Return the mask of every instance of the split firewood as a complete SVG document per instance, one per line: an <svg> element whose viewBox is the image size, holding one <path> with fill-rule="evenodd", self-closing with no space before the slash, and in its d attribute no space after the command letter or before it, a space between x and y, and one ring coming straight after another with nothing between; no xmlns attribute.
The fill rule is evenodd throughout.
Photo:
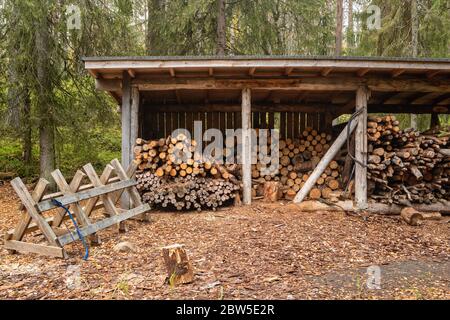
<svg viewBox="0 0 450 320"><path fill-rule="evenodd" d="M435 203L441 199L448 200L450 196L450 186L449 182L450 174L450 155L447 151L449 137L436 137L431 131L424 134L412 129L399 130L399 123L394 116L385 116L383 117L369 117L369 123L367 133L369 140L368 151L368 177L371 184L370 197L387 204L419 203L428 204Z"/></svg>
<svg viewBox="0 0 450 320"><path fill-rule="evenodd" d="M264 200L270 202L275 202L279 199L280 187L280 183L276 181L268 181L264 183Z"/></svg>

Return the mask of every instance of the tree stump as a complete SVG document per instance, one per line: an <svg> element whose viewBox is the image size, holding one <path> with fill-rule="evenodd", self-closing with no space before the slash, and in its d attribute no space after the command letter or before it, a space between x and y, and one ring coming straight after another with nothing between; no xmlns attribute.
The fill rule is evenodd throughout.
<svg viewBox="0 0 450 320"><path fill-rule="evenodd" d="M263 192L264 196L264 200L268 202L274 202L278 201L279 197L280 189L280 183L276 181L272 181L268 182L264 182L264 188Z"/></svg>
<svg viewBox="0 0 450 320"><path fill-rule="evenodd" d="M175 245L167 246L162 248L162 254L166 268L168 274L167 281L171 286L175 286L181 284L186 284L192 282L194 277L193 268L191 263L184 248L184 245L174 244Z"/></svg>

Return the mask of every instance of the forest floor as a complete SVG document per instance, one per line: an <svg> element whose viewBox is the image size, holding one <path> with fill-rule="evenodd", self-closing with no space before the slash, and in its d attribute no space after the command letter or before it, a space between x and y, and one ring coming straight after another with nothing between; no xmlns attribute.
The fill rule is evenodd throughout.
<svg viewBox="0 0 450 320"><path fill-rule="evenodd" d="M231 207L212 212L190 213L153 213L151 223L128 221L129 231L120 235L114 228L99 232L103 243L99 246L91 247L88 261L81 260L85 250L79 242L66 247L70 258L65 260L26 254L9 255L6 250L0 248L0 299L450 299L450 267L449 218L425 223L418 227L407 226L396 217L346 215L342 213L302 213L293 205L283 203L271 204L257 203L249 207ZM165 284L166 274L159 248L176 243L184 244L196 270L194 283L175 287ZM0 233L13 228L19 219L18 200L9 185L0 186ZM370 265L381 268L380 290L367 288L367 269ZM135 252L114 252L113 247L122 240L131 242L137 247ZM37 241L40 236L27 236Z"/></svg>

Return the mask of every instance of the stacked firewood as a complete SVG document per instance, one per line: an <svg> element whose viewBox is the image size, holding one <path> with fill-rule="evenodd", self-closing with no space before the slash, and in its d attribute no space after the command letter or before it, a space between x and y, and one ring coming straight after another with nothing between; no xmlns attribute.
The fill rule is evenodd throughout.
<svg viewBox="0 0 450 320"><path fill-rule="evenodd" d="M135 159L139 162L138 171L149 171L153 172L159 177L168 176L173 177L200 176L205 177L209 175L215 178L222 178L227 180L233 178L224 167L216 164L212 161L205 161L200 153L195 153L196 141L187 139L186 135L180 134L176 137L170 137L163 139L147 141L138 137L136 144L134 148Z"/></svg>
<svg viewBox="0 0 450 320"><path fill-rule="evenodd" d="M413 203L432 203L442 198L449 199L449 190L450 162L447 146L449 138L425 133L424 134L412 129L400 130L399 123L394 116L389 115L382 117L369 117L368 122L368 177L371 182L369 186L369 192L374 199L386 203L408 204Z"/></svg>
<svg viewBox="0 0 450 320"><path fill-rule="evenodd" d="M323 156L329 148L332 138L330 134L318 132L312 128L306 128L302 135L302 139L290 139L280 140L279 146L280 150L280 158L279 173L275 175L261 175L261 164L252 165L252 175L254 183L254 192L257 196L263 189L262 185L267 181L279 181L282 186L282 191L285 199L292 200L308 179L310 175ZM312 189L309 196L313 199L320 199L318 198L330 199L337 190L341 188L340 179L342 168L337 161L332 161L326 170L317 182L315 188Z"/></svg>
<svg viewBox="0 0 450 320"><path fill-rule="evenodd" d="M237 168L230 166L230 170L223 166L211 160L205 161L200 154L195 152L196 141L187 139L186 135L180 134L176 137L168 137L163 139L147 141L143 139L137 139L134 149L135 159L138 163L138 169L136 177L138 182L138 189L143 196L144 201L158 207L166 207L184 210L208 208L213 209L226 203L235 197L240 187L239 181L231 172Z"/></svg>
<svg viewBox="0 0 450 320"><path fill-rule="evenodd" d="M137 186L139 191L143 194L143 200L148 203L164 208L180 210L190 210L194 209L201 211L204 207L213 210L225 204L230 202L230 200L235 198L240 187L232 182L222 179L208 178L197 176L175 177L177 178L160 177L153 173L148 172L144 172L137 175L137 179L139 182Z"/></svg>

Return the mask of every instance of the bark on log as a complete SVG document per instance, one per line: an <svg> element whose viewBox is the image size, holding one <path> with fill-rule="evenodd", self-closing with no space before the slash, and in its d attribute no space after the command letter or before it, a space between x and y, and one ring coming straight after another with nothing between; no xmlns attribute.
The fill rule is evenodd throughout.
<svg viewBox="0 0 450 320"><path fill-rule="evenodd" d="M412 226L416 226L420 224L421 220L423 219L422 214L413 208L409 207L405 208L401 211L401 216L406 223Z"/></svg>
<svg viewBox="0 0 450 320"><path fill-rule="evenodd" d="M280 183L275 181L271 181L269 182L265 182L264 185L264 200L270 202L274 202L278 201L279 197L280 189Z"/></svg>
<svg viewBox="0 0 450 320"><path fill-rule="evenodd" d="M168 246L162 248L162 254L167 272L167 281L171 286L175 286L180 284L184 284L191 283L194 279L194 274L192 265L188 257L183 245L176 244Z"/></svg>

